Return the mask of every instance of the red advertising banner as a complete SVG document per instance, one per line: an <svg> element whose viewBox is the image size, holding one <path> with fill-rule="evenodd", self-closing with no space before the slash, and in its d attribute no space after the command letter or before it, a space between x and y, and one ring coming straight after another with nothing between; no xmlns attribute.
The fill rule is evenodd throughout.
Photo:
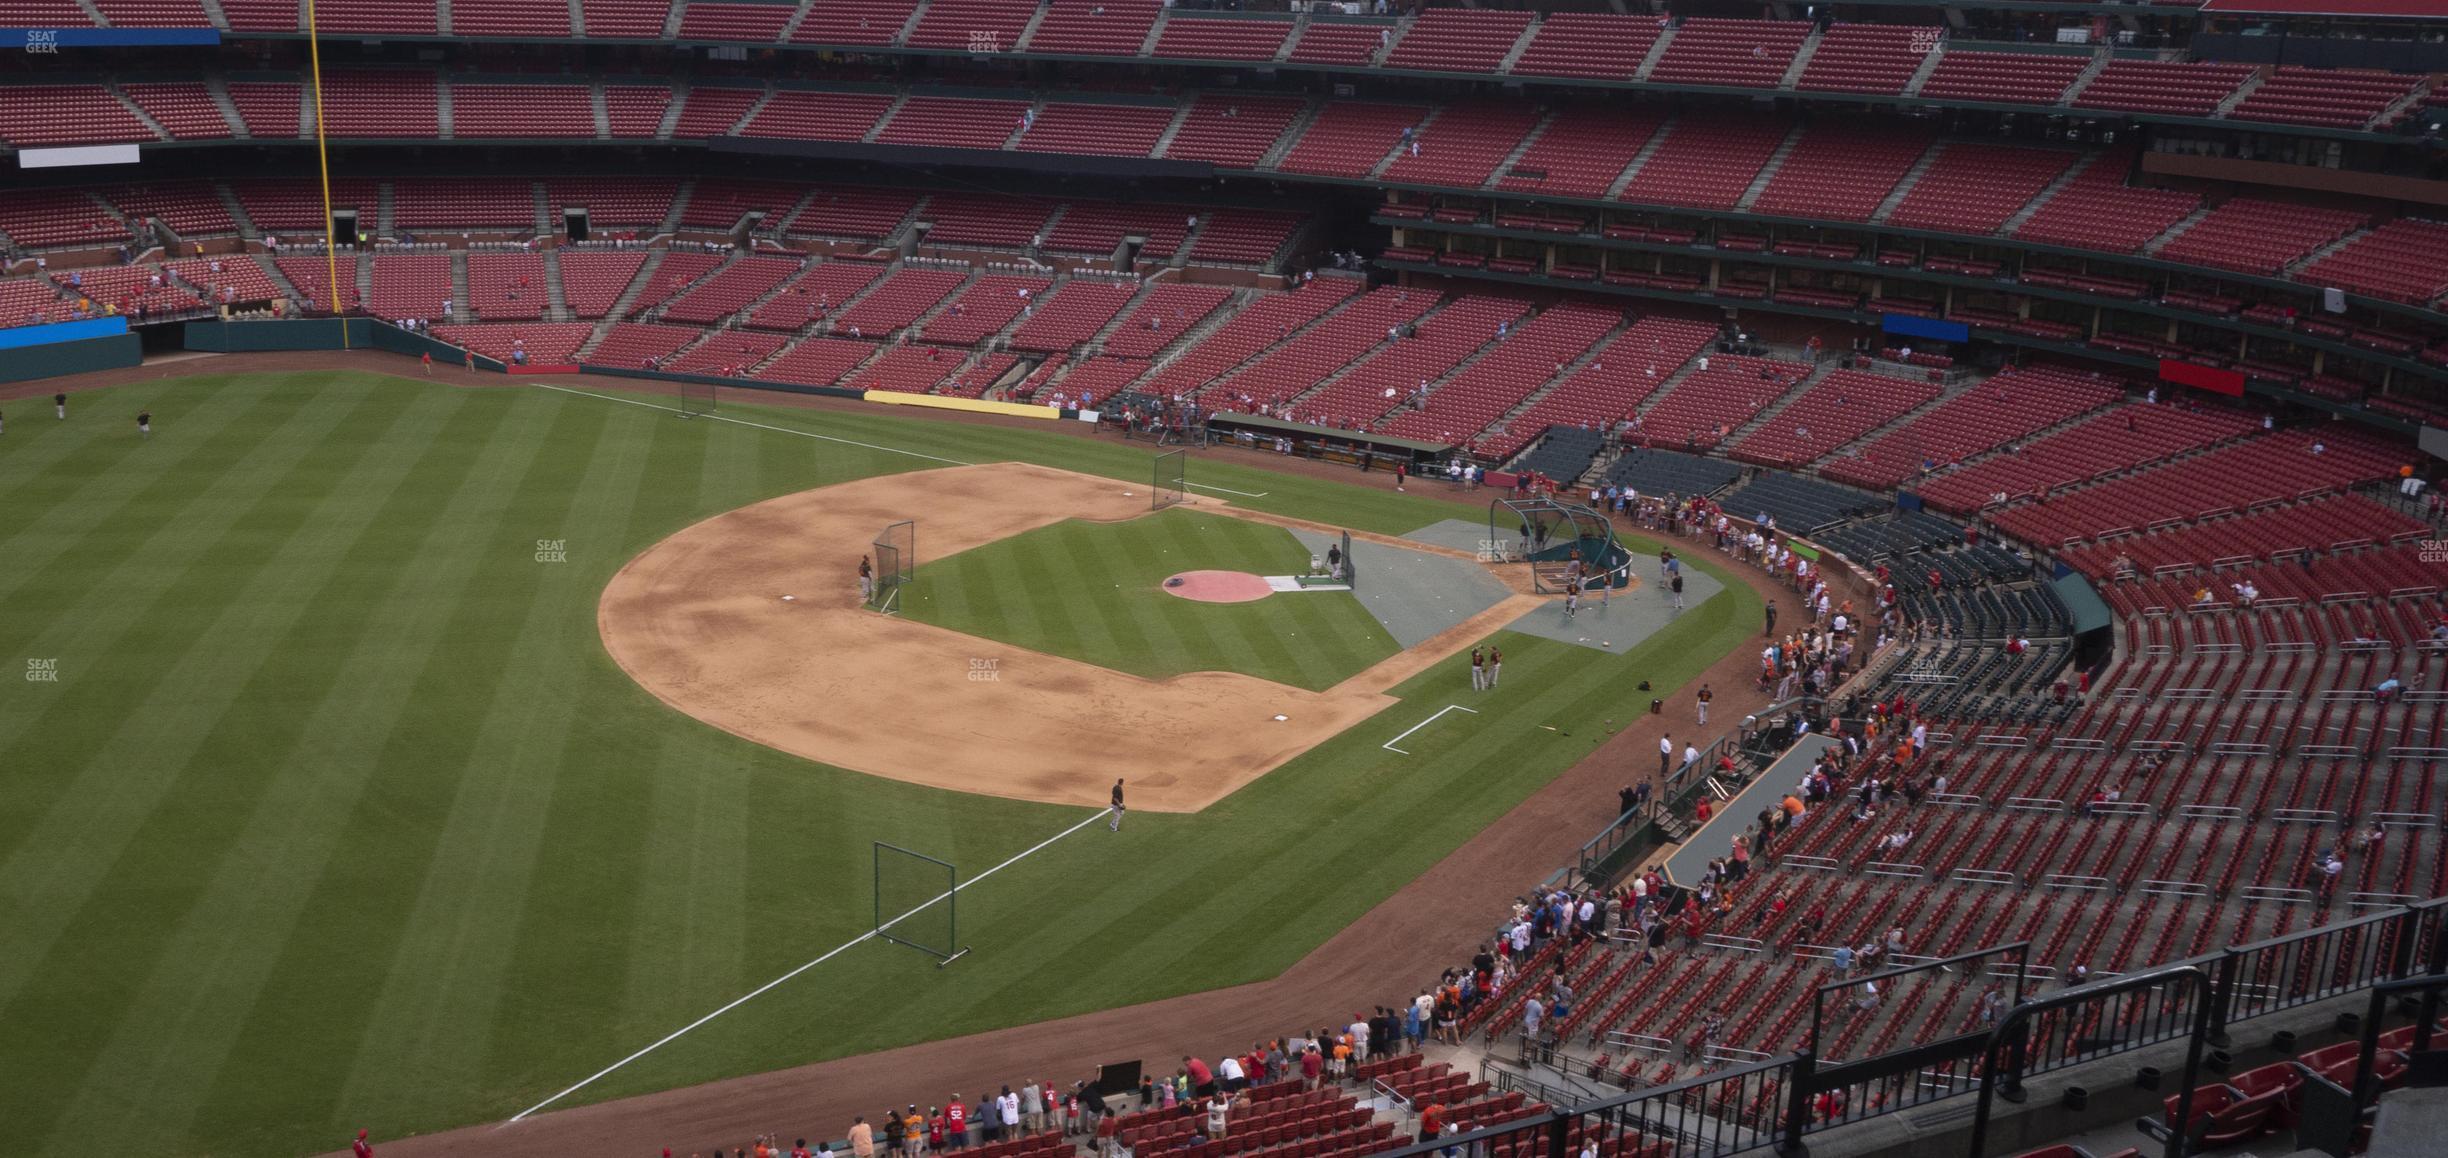
<svg viewBox="0 0 2448 1158"><path fill-rule="evenodd" d="M2240 372L2220 369L2176 360L2162 359L2159 363L2159 375L2162 380L2228 396L2240 396L2244 391L2245 375Z"/></svg>

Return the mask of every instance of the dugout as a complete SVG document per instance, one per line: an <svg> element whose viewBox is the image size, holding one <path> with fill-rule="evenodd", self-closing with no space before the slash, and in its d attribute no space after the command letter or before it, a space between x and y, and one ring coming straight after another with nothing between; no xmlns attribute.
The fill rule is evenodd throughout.
<svg viewBox="0 0 2448 1158"><path fill-rule="evenodd" d="M1415 472L1432 462L1442 462L1453 450L1451 444L1422 441L1363 431L1353 431L1236 412L1220 412L1209 415L1206 425L1213 438L1262 449L1289 441L1292 455L1389 471L1398 463Z"/></svg>

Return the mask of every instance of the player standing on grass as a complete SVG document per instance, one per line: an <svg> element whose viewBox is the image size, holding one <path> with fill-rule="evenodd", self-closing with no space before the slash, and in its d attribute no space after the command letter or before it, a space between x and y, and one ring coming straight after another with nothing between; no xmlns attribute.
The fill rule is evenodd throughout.
<svg viewBox="0 0 2448 1158"><path fill-rule="evenodd" d="M361 1129L352 1144L351 1151L353 1158L373 1158L374 1152L368 1141L369 1130Z"/></svg>
<svg viewBox="0 0 2448 1158"><path fill-rule="evenodd" d="M1500 675L1502 658L1501 649L1490 647L1489 661L1485 686L1489 690L1494 690L1497 685Z"/></svg>
<svg viewBox="0 0 2448 1158"><path fill-rule="evenodd" d="M1111 795L1109 829L1118 832L1119 824L1126 809L1124 798L1124 780L1118 777L1112 788Z"/></svg>
<svg viewBox="0 0 2448 1158"><path fill-rule="evenodd" d="M65 421L67 396L64 392L55 394L54 399L56 416L60 420Z"/></svg>
<svg viewBox="0 0 2448 1158"><path fill-rule="evenodd" d="M1472 687L1474 691L1483 690L1486 686L1486 678L1483 652L1478 648L1474 648L1471 654L1471 667Z"/></svg>
<svg viewBox="0 0 2448 1158"><path fill-rule="evenodd" d="M142 410L137 417L137 424L141 438L149 439L151 418L149 410Z"/></svg>

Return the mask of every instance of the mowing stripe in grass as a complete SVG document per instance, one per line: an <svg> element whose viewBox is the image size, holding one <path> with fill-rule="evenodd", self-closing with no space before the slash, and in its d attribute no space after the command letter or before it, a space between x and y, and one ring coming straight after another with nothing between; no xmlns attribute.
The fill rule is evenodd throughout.
<svg viewBox="0 0 2448 1158"><path fill-rule="evenodd" d="M304 1152L362 1124L388 1136L511 1113L866 927L866 840L888 839L969 865L994 864L1062 825L1063 810L890 783L785 757L671 712L626 679L594 638L595 597L619 562L688 523L774 494L946 460L1049 462L1145 486L1146 450L1065 433L739 407L744 426L546 391L467 392L351 374L291 374L123 388L111 405L149 404L178 418L141 449L74 422L0 462L4 641L106 654L53 690L0 697L0 918L9 921L0 1116L36 1155L139 1146L166 1153ZM1640 677L1667 689L1757 627L1754 600L1706 605L1628 656L1500 635L1513 662L1488 718L1423 732L1410 762L1377 747L1414 717L1346 732L1196 816L1142 815L1014 864L961 915L978 955L943 972L903 949L869 945L571 1096L587 1101L1271 976L1588 750L1603 718L1645 708ZM1104 525L1046 530L1036 558L935 559L920 589L946 617L995 614L1034 632L1046 600L1074 603L1069 631L1185 663L1280 665L1268 678L1322 682L1388 653L1355 647L1382 633L1349 596L1288 595L1241 607L1188 604L1156 587L1181 548L1156 535L1115 544ZM1270 494L1247 505L1397 534L1454 513L1453 505L1202 460L1199 481ZM1235 568L1283 574L1307 556L1282 530L1191 510L1133 521L1238 556ZM1444 664L1397 691L1441 706L1465 681ZM567 531L572 563L532 565L532 540Z"/></svg>
<svg viewBox="0 0 2448 1158"><path fill-rule="evenodd" d="M429 438L405 442L427 453L415 465L393 460L364 487L342 511L314 512L291 523L288 556L271 569L322 577L295 584L297 616L283 638L258 637L263 659L240 702L275 703L274 686L318 688L321 697L251 721L221 752L199 751L191 777L247 755L272 772L251 795L250 813L221 831L229 852L203 860L214 868L171 936L156 941L162 960L96 1069L141 1078L150 1116L162 1129L183 1129L211 1092L225 1060L293 1018L328 1016L305 1008L318 994L343 999L367 991L382 948L402 931L389 889L332 886L334 875L390 880L395 866L348 855L352 839L383 824L358 809L421 673L451 633L432 620L436 609L484 606L484 600L463 600L485 572L475 561L503 540L492 531L516 502L516 482L539 455L550 412L495 416L484 442ZM248 1059L244 1069L283 1064L325 1073L337 1042L283 1040L273 1056ZM436 464L461 481L447 502L429 502L402 482ZM72 1137L100 1128L117 1108L79 1100L59 1124ZM279 1105L301 1096L323 1109L333 1091L325 1081L310 1087L260 1087L253 1095ZM365 935L348 943L265 933L365 921ZM359 604L371 609L361 630L345 641L328 637L327 623ZM179 1050L165 1054L154 1033L164 1021L184 1021ZM302 954L319 960L313 968L285 968ZM179 820L158 812L159 828L176 830ZM334 583L330 574L345 565L349 579ZM327 528L325 512L344 524Z"/></svg>
<svg viewBox="0 0 2448 1158"><path fill-rule="evenodd" d="M1352 595L1345 593L1292 593L1244 604L1204 604L1178 598L1162 588L1162 579L1185 570L1220 569L1281 574L1306 568L1307 552L1280 527L1230 517L1175 510L1121 523L1060 522L920 566L912 616L948 628L1157 680L1193 671L1233 671L1313 690L1328 688L1396 651L1398 646Z"/></svg>
<svg viewBox="0 0 2448 1158"><path fill-rule="evenodd" d="M208 1121L212 1133L249 1130L249 1120L316 1119L332 1112L349 1052L374 1013L390 960L409 931L415 888L455 805L448 774L468 763L482 723L470 701L502 677L499 642L484 630L536 596L504 562L525 568L533 547L509 522L541 478L561 487L573 473L554 461L553 432L591 432L592 423L555 412L562 408L490 397L480 401L494 427L512 431L506 445L473 433L458 458L419 465L428 503L398 513L397 561L378 555L367 560L381 585L362 594L377 609L345 659L348 691L326 699L303 742L344 752L350 774L331 786L321 807L331 826L391 855L364 857L351 848L301 841L296 856L316 859L293 903L301 926L350 928L348 940L295 939L266 963L265 999L251 1012L209 1101L220 1118ZM268 1070L293 1080L247 1086L236 1075ZM343 732L349 713L362 713L369 727ZM453 965L428 958L418 968L447 973ZM388 648L397 662L385 665L371 648ZM384 666L380 674L356 674L362 664ZM347 1012L314 1014L317 1005ZM394 1044L412 1048L415 1035Z"/></svg>
<svg viewBox="0 0 2448 1158"><path fill-rule="evenodd" d="M334 1062L346 1064L348 1077L336 1100L340 1117L386 1110L416 1120L433 1120L442 1106L479 1090L514 945L524 924L524 905L479 903L488 898L525 898L545 854L546 818L561 774L577 775L586 765L564 758L570 735L586 727L573 680L540 677L558 656L592 643L558 593L593 586L575 560L607 565L617 557L629 508L594 501L597 495L634 490L645 476L649 446L564 421L545 436L547 453L523 478L477 581L497 598L469 601L442 631L477 645L428 662L419 701L457 689L469 748L451 775L441 763L422 773L448 790L448 802L412 897L407 872L389 885L402 929L355 1047L333 1042ZM537 563L529 550L536 538L567 540L573 564ZM598 900L600 920L620 924L624 894L609 890ZM506 775L504 769L535 769L534 774Z"/></svg>
<svg viewBox="0 0 2448 1158"><path fill-rule="evenodd" d="M284 861L290 815L242 837L242 818L269 778L284 766L285 734L298 720L266 687L328 687L313 669L322 652L274 646L292 631L324 631L330 619L306 623L309 602L343 566L330 542L299 532L317 515L328 516L324 529L344 531L370 521L374 502L395 487L397 462L431 449L433 430L371 421L389 405L361 393L322 401L326 426L293 444L304 453L279 474L258 473L251 494L229 494L218 533L186 524L208 546L170 577L175 592L241 583L247 593L213 619L198 619L185 644L161 648L163 679L145 713L195 724L161 733L150 750L119 757L106 748L62 805L109 808L81 837L78 856L90 859L85 898L38 911L67 920L28 941L78 980L88 1001L96 984L112 987L111 1020L55 1047L63 1073L87 1073L85 1097L38 1108L29 1130L59 1114L72 1135L124 1114L130 1097L172 1128L178 1124L177 1094L165 1082L209 1081L219 1059L172 1056L212 1040L206 1024L241 1017L251 991L227 975L266 951L265 928L208 908L215 872L252 871L283 879L300 867ZM403 433L393 452L354 455L336 431L350 422ZM19 992L20 1003L44 1004L42 989ZM115 799L98 787L103 778L122 789ZM163 880L178 882L170 892L144 887Z"/></svg>
<svg viewBox="0 0 2448 1158"><path fill-rule="evenodd" d="M697 418L754 429L787 434L845 444L876 452L903 455L953 466L974 465L970 462L942 457L902 448L871 444L803 430L757 422L720 414L702 414ZM612 394L598 393L539 383L541 389L659 409L671 409Z"/></svg>
<svg viewBox="0 0 2448 1158"><path fill-rule="evenodd" d="M516 1122L550 1105L757 997L791 980L852 947L877 938L877 932L872 930L840 945L755 989L573 1086L513 1116L509 1121ZM950 892L963 891L997 874L1011 865L1051 846L1106 817L1104 812L1092 812L1069 827L993 866L953 885ZM917 912L923 905L885 921L889 925ZM946 894L937 894L935 900L941 900Z"/></svg>
<svg viewBox="0 0 2448 1158"><path fill-rule="evenodd" d="M34 765L50 743L79 738L102 721L134 716L146 726L104 732L81 767L67 776L50 778L59 788L39 812L8 833L11 849L0 865L0 894L16 911L5 914L13 951L0 956L0 1023L12 1023L29 979L41 974L90 986L72 960L51 960L61 934L82 915L103 879L239 691L240 674L260 660L261 628L295 613L293 605L239 600L189 614L179 611L190 583L206 582L206 572L245 565L252 549L229 538L230 530L283 485L303 479L313 447L365 402L353 401L335 398L297 410L289 424L299 427L263 455L252 472L216 471L213 484L173 504L177 475L157 475L137 508L155 512L151 520L122 527L123 549L108 556L116 565L83 569L94 577L28 647L61 657L68 670L54 695L23 700L40 706L41 714L0 714L0 746ZM258 572L257 596L287 577Z"/></svg>

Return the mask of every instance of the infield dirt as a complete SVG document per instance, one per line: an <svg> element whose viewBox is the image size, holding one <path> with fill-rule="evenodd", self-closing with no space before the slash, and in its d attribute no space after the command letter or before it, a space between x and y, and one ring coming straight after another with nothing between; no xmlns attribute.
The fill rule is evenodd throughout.
<svg viewBox="0 0 2448 1158"><path fill-rule="evenodd" d="M888 523L915 518L918 558L930 561L1067 519L1120 522L1150 512L1146 487L1035 465L1000 462L874 477L771 499L688 526L630 561L608 585L598 607L599 630L612 657L640 685L679 711L762 745L862 773L946 789L1051 803L1102 806L1115 778L1127 779L1134 810L1194 812L1397 702L1387 691L1541 602L1519 594L1320 693L1236 673L1201 672L1155 681L862 608L855 581L859 558ZM1240 515L1220 501L1201 499L1208 512ZM1084 589L1052 597L1094 599L1100 592Z"/></svg>

